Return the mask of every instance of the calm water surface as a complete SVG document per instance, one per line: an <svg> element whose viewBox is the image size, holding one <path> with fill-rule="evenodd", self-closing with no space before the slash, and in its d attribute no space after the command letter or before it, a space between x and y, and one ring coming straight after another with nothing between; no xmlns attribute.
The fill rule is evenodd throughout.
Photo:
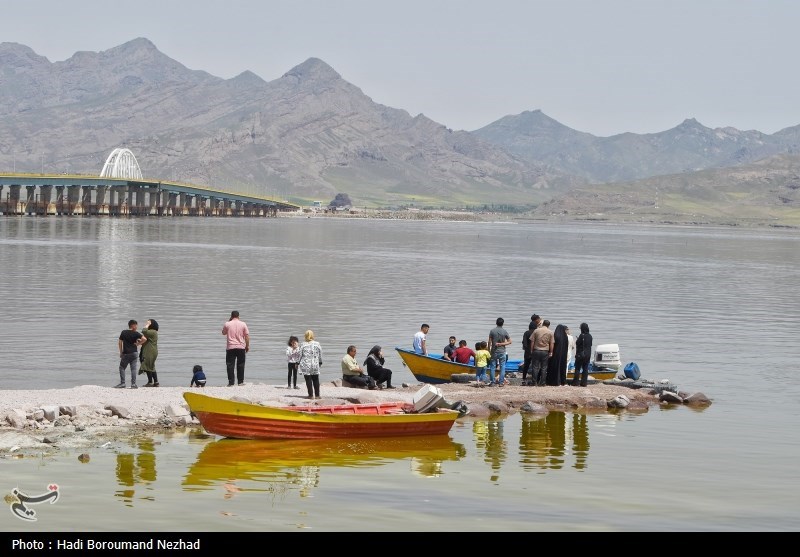
<svg viewBox="0 0 800 557"><path fill-rule="evenodd" d="M583 320L589 323L596 343L619 343L624 361L636 361L647 379L668 379L687 392L704 392L714 403L702 412L683 407L654 409L644 415L557 413L531 420L517 414L500 421L464 420L444 438L353 442L250 443L183 432L149 435L103 448L69 450L39 460L0 458L5 487L38 494L55 481L63 492L58 503L37 508L39 521L28 524L8 513L0 521L2 531L211 531L358 530L346 508L364 518L378 515L383 530L797 530L800 519L797 475L800 386L794 377L800 346L794 339L800 320L800 299L795 290L800 269L800 237L796 232L664 227L369 221L325 219L115 219L0 217L0 387L42 389L118 382L116 340L129 318L160 321L159 380L166 385L189 385L192 365L202 363L212 384L225 384L223 322L237 308L252 331L245 380L284 384L286 338L313 328L331 365L323 367L323 379L338 377L338 363L348 344L358 345L361 359L373 344L384 345L388 363L400 381L414 382L392 348L409 345L421 322L430 323L429 344L438 352L451 334L472 343L485 338L499 315L514 338L513 358L532 312L576 330ZM83 465L76 458L84 451L92 458Z"/></svg>

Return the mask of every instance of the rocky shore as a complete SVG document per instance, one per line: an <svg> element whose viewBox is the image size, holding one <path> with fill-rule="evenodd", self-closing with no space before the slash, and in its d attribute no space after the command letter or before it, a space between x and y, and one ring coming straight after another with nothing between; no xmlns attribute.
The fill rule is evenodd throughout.
<svg viewBox="0 0 800 557"><path fill-rule="evenodd" d="M184 387L141 388L136 390L85 385L67 389L39 390L0 390L0 457L48 452L68 447L95 447L120 436L134 435L142 431L201 426L190 413L182 395L189 389ZM553 411L607 412L612 411L647 412L650 407L666 404L705 406L712 402L702 393L689 394L654 388L632 388L624 382L597 382L585 387L524 387L512 377L508 386L488 388L472 382L439 385L447 402L464 402L468 410L465 419L522 412L544 414ZM323 405L383 401L411 401L422 384L406 384L394 390L367 390L345 387L337 380L322 384L322 400L309 400L303 387L297 390L279 386L256 383L233 387L211 387L193 390L211 396L243 400L260 404L277 406L314 404Z"/></svg>

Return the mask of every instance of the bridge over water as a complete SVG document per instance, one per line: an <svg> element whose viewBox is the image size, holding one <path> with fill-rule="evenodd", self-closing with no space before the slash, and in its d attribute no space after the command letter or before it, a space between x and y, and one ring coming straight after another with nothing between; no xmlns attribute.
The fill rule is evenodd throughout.
<svg viewBox="0 0 800 557"><path fill-rule="evenodd" d="M179 182L144 179L116 178L73 174L0 174L0 215L93 215L126 216L229 216L260 217L275 216L280 211L298 211L300 206L272 198L246 195Z"/></svg>

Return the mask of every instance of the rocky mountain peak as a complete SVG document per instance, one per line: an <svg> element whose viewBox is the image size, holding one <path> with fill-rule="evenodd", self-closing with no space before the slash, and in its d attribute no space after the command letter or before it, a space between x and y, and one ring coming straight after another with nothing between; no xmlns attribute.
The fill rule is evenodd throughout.
<svg viewBox="0 0 800 557"><path fill-rule="evenodd" d="M684 132L689 131L710 131L710 128L708 128L699 123L695 118L687 118L680 124L673 129Z"/></svg>
<svg viewBox="0 0 800 557"><path fill-rule="evenodd" d="M47 58L36 54L34 50L27 46L18 43L10 42L2 42L0 45L0 68L9 68L13 70L38 66L46 66L50 64Z"/></svg>
<svg viewBox="0 0 800 557"><path fill-rule="evenodd" d="M109 54L124 55L130 55L134 53L153 53L160 52L154 44L148 39L142 37L138 37L120 45L112 48L104 52Z"/></svg>
<svg viewBox="0 0 800 557"><path fill-rule="evenodd" d="M323 61L317 58L312 57L288 71L283 77L291 77L295 78L299 81L326 81L342 78L333 68Z"/></svg>
<svg viewBox="0 0 800 557"><path fill-rule="evenodd" d="M259 85L263 85L267 82L250 70L246 70L227 81L235 84L244 86Z"/></svg>

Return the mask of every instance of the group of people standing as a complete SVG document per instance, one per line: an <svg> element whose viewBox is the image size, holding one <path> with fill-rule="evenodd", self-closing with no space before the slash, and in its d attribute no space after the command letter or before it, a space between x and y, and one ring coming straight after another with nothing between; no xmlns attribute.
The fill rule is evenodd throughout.
<svg viewBox="0 0 800 557"><path fill-rule="evenodd" d="M496 325L489 333L487 341L476 342L474 351L468 347L465 340L459 341L457 346L455 336L450 336L448 345L444 349L443 359L469 365L472 362L476 369L476 379L491 386L502 386L507 384L506 379L507 346L512 344L511 337L503 327L505 320L501 317L496 319ZM413 339L413 351L418 354L428 355L427 346L427 335L430 329L429 324L423 323Z"/></svg>
<svg viewBox="0 0 800 557"><path fill-rule="evenodd" d="M521 369L523 385L540 386L559 386L567 384L568 364L574 360L574 371L571 386L587 386L592 346L592 337L587 323L580 323L580 335L576 338L571 334L568 325L558 324L553 332L550 328L550 321L533 314L528 328L522 336L524 359ZM475 343L475 351L468 347L465 340L456 341L456 336L450 336L448 345L443 350L443 359L475 367L476 380L491 386L502 386L507 384L506 377L507 347L512 344L511 337L504 327L504 318L496 319L496 325L489 333L488 340ZM415 353L427 355L427 335L430 329L429 324L423 324L412 340Z"/></svg>
<svg viewBox="0 0 800 557"><path fill-rule="evenodd" d="M128 328L121 332L118 339L120 381L116 388L126 388L125 372L130 367L132 389L137 389L137 374L147 373L148 382L144 387L158 387L159 383L155 365L158 354L158 322L153 319L147 320L144 330L139 333L137 320L131 319L128 323ZM302 344L296 335L290 336L286 350L288 367L287 388L299 389L297 382L298 373L304 377L309 399L320 399L320 371L322 364L322 347L315 339L313 330L306 330ZM357 348L351 345L342 359L341 364L343 382L359 387L371 389L394 389L392 382L392 371L384 366L385 360L380 344L373 346L364 362L366 373L356 360ZM239 311L233 310L222 328L222 335L226 337L226 369L229 387L236 385L245 385L244 378L246 356L250 349L250 335L248 326L240 317ZM190 386L204 387L207 381L202 365L194 365Z"/></svg>
<svg viewBox="0 0 800 557"><path fill-rule="evenodd" d="M158 355L158 335L159 325L155 319L148 319L142 332L138 332L138 322L132 318L128 323L128 329L123 330L118 337L119 363L119 371L120 381L116 388L126 388L126 381L125 377L126 371L129 367L131 376L130 389L137 389L137 375L145 373L148 380L144 387L158 387L159 383L156 368L156 362Z"/></svg>
<svg viewBox="0 0 800 557"><path fill-rule="evenodd" d="M579 336L575 339L566 325L558 324L554 331L550 331L550 321L534 314L522 338L524 358L521 370L523 384L535 386L555 386L566 385L568 364L575 359L572 386L587 386L592 345L592 337L587 323L581 323ZM447 360L475 366L477 380L492 386L506 386L507 346L512 344L511 337L503 327L504 319L499 317L487 340L476 343L474 352L463 339L456 344L456 336L451 336L442 356ZM125 371L130 368L132 390L137 388L137 374L146 373L148 380L145 387L159 387L156 366L158 351L158 321L148 319L142 332L138 332L138 321L131 319L126 330L121 331L118 341L120 382L115 388L126 388ZM302 344L296 336L290 336L286 348L288 372L287 388L299 389L297 382L298 373L304 377L309 399L321 399L319 380L322 363L322 349L312 330L306 330ZM351 344L341 361L343 383L370 389L395 388L392 384L392 371L384 366L385 360L380 344L373 346L363 363L367 373L356 361L357 347ZM250 349L249 327L240 318L239 311L232 311L229 320L223 325L222 333L226 338L226 368L229 386L243 385L246 356ZM427 355L427 335L431 327L425 322L414 336L413 347L416 353ZM206 377L200 365L193 367L191 386L205 386Z"/></svg>
<svg viewBox="0 0 800 557"><path fill-rule="evenodd" d="M287 388L299 389L297 382L298 373L304 377L309 399L320 399L320 387L319 382L322 363L322 349L320 343L315 340L313 331L307 330L304 336L305 341L301 344L296 336L290 336L286 349L288 373L287 378ZM342 377L343 382L360 388L379 389L385 388L390 389L396 388L391 384L392 371L384 367L385 361L380 344L373 346L364 362L367 372L359 365L356 359L357 349L356 345L350 345L341 361Z"/></svg>
<svg viewBox="0 0 800 557"><path fill-rule="evenodd" d="M581 333L577 339L571 334L568 326L561 324L557 325L555 331L550 330L550 321L533 314L527 331L523 335L524 361L521 369L523 384L535 386L562 386L567 384L567 371L570 362L574 359L574 370L571 386L587 386L592 344L592 337L587 323L581 323L580 327ZM526 379L530 373L530 380Z"/></svg>

